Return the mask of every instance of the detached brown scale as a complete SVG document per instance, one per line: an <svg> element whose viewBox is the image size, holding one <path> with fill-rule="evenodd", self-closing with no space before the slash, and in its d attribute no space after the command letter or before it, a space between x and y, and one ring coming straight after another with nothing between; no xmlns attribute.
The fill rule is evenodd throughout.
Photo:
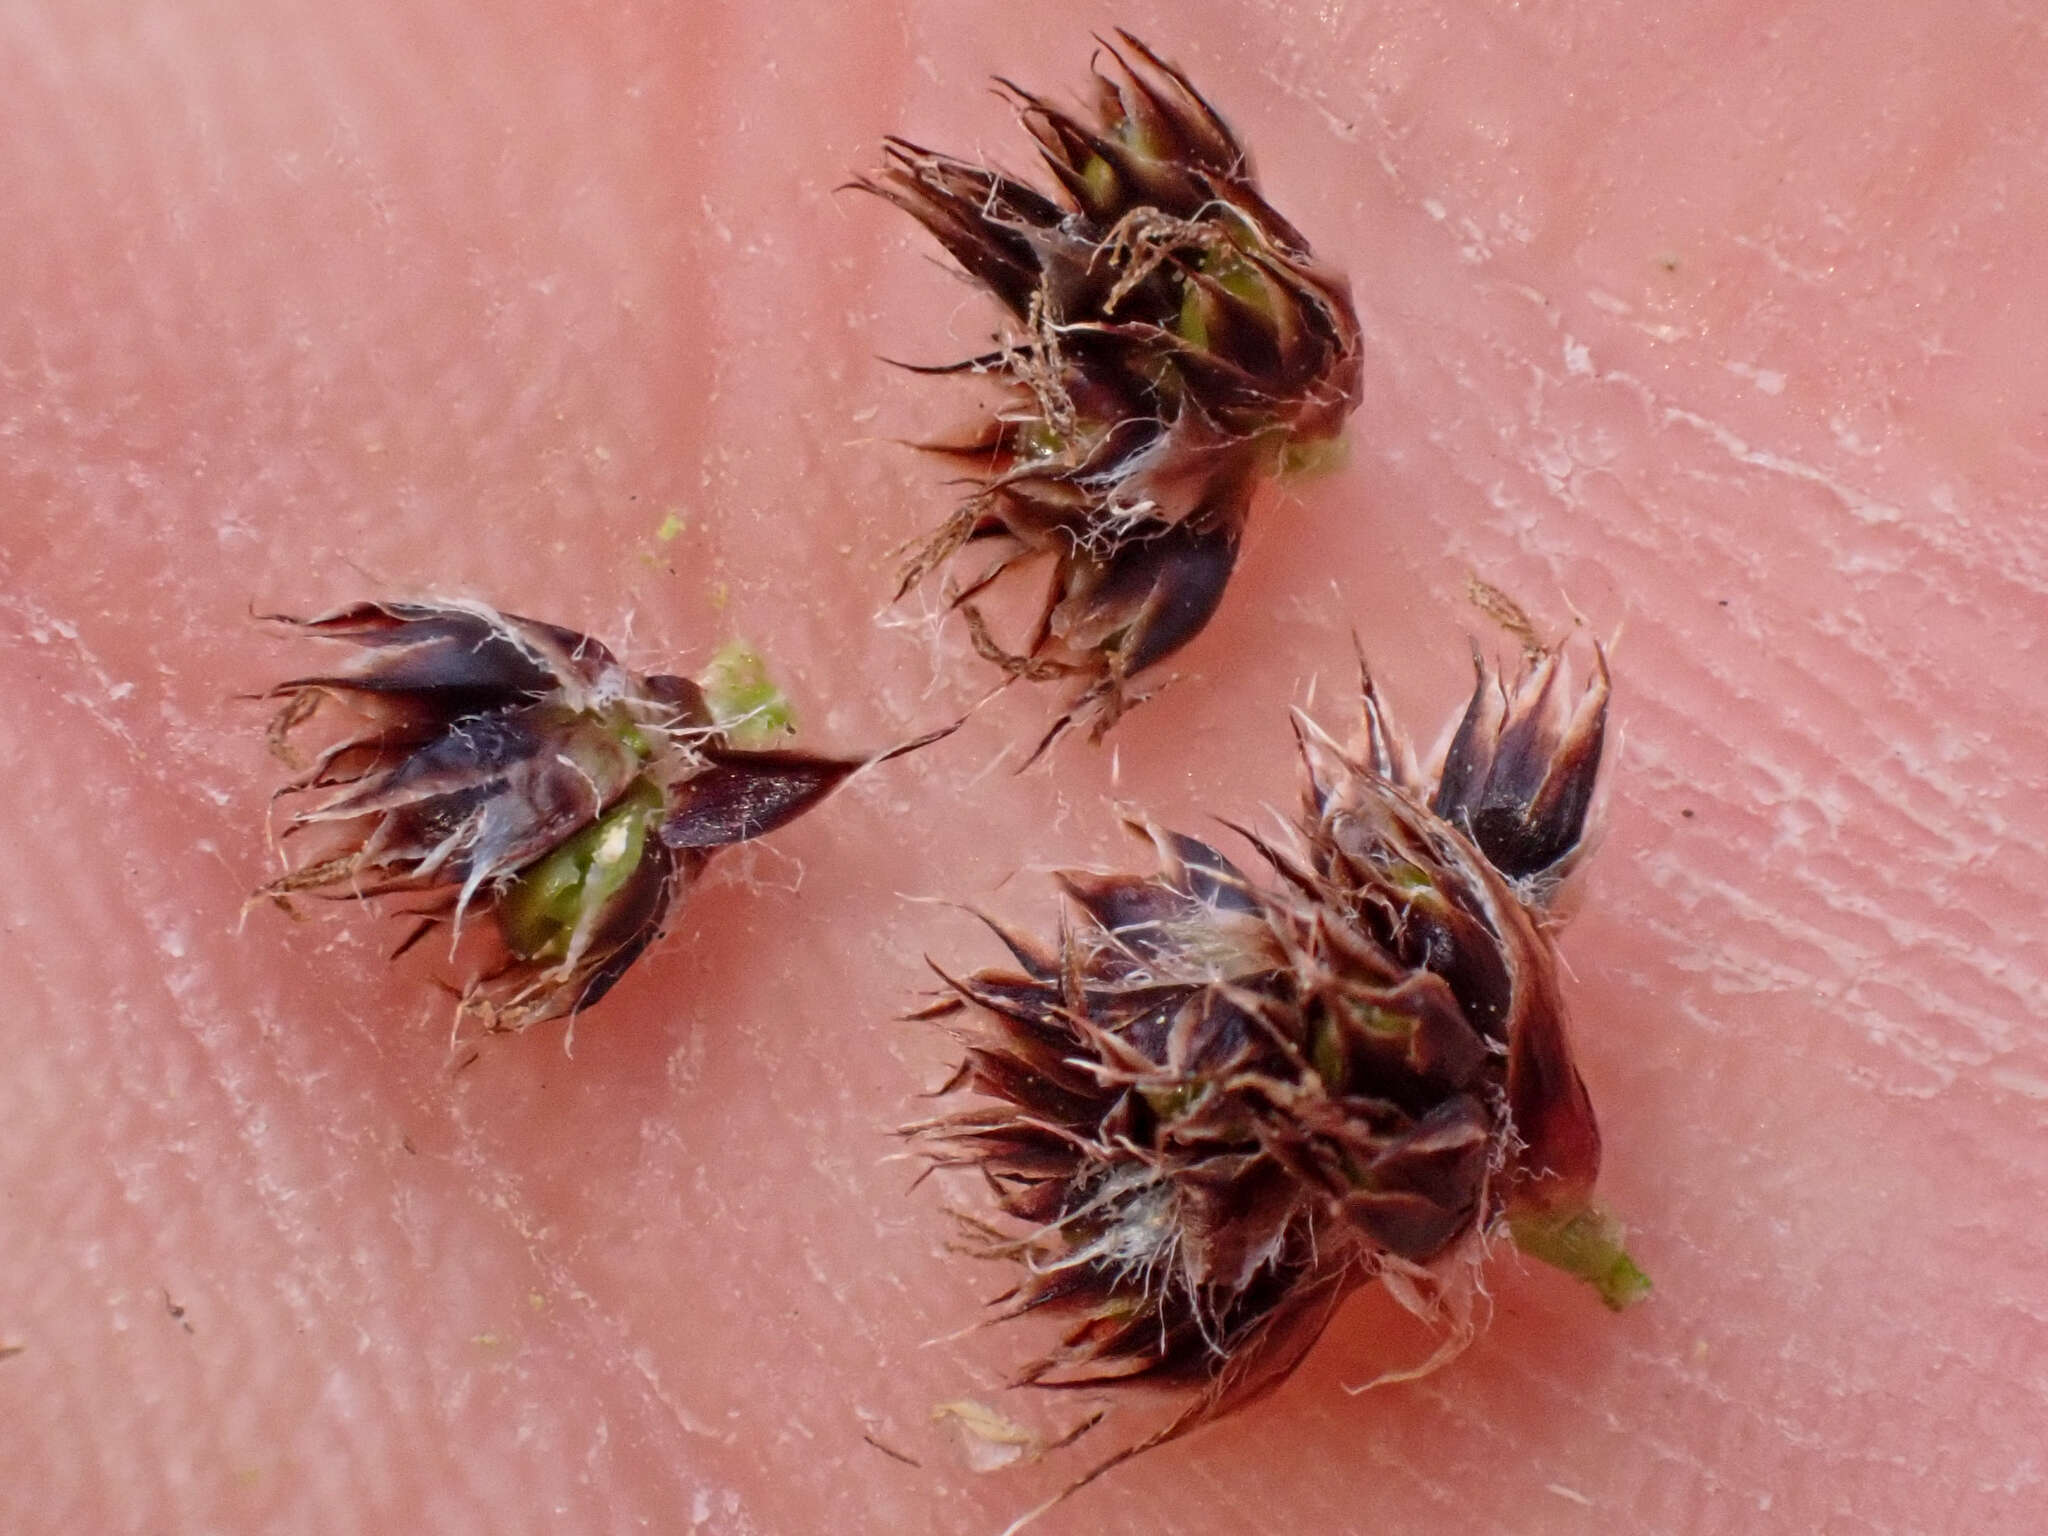
<svg viewBox="0 0 2048 1536"><path fill-rule="evenodd" d="M963 466L977 488L907 564L899 596L973 544L993 547L992 560L948 587L982 655L1018 678L1073 678L1080 687L1046 741L1080 720L1098 737L1135 698L1126 685L1191 640L1215 613L1232 570L1257 478L1337 435L1360 395L1360 335L1345 280L1316 261L1305 239L1264 200L1236 136L1183 74L1126 32L1104 47L1115 72L1094 77L1093 122L1002 80L1059 191L1051 197L1012 177L893 138L884 169L856 183L916 217L972 279L1001 301L1014 325L987 354L922 372L993 375L1005 396L983 427L959 440L925 445ZM994 639L973 600L1021 562L1048 559L1052 579L1031 635L1013 652Z"/></svg>
<svg viewBox="0 0 2048 1536"><path fill-rule="evenodd" d="M1508 687L1482 661L1473 698L1436 773L1422 774L1366 677L1361 724L1348 748L1298 719L1308 790L1298 822L1278 842L1242 831L1267 870L1257 882L1209 844L1135 820L1159 866L1149 875L1063 873L1070 914L1053 944L997 928L1017 967L944 980L950 994L921 1016L948 1020L967 1050L950 1089L981 1101L907 1130L935 1166L977 1169L993 1192L997 1220L970 1222L978 1248L1024 1268L998 1315L1057 1314L1065 1323L1055 1347L1019 1370L1019 1383L1086 1385L1141 1378L1189 1384L1197 1394L1171 1425L1092 1473L1247 1402L1293 1370L1347 1292L1377 1277L1406 1305L1453 1324L1487 1237L1504 1228L1524 1250L1588 1279L1615 1308L1641 1298L1648 1284L1620 1246L1620 1228L1591 1202L1601 1143L1571 1052L1550 929L1554 897L1583 854L1610 693L1603 656L1576 697L1560 653L1549 651Z"/></svg>
<svg viewBox="0 0 2048 1536"><path fill-rule="evenodd" d="M811 809L858 768L925 744L931 736L864 760L734 747L698 684L682 676L633 674L600 642L572 630L465 602L365 602L310 619L277 619L297 632L359 648L341 669L282 682L265 696L284 701L270 733L274 750L291 762L291 738L332 703L352 717L278 796L290 805L283 837L311 834L321 846L258 894L420 901L401 909L420 920L400 952L437 928L488 913L503 944L503 962L465 987L461 1005L492 1029L515 1030L595 1005L660 934L675 903L718 849L765 835Z"/></svg>

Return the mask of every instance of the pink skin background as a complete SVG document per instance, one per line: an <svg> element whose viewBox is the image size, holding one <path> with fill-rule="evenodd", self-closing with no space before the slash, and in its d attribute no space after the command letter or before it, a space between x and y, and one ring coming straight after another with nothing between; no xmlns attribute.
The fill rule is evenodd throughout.
<svg viewBox="0 0 2048 1536"><path fill-rule="evenodd" d="M1 1014L0 1527L13 1532L992 1532L1162 1413L1126 1404L1075 1450L986 1476L930 1409L965 1396L1055 1430L1089 1404L1000 1390L1028 1327L966 1334L1001 1272L950 1253L944 1190L917 1188L889 1133L950 1061L938 1032L892 1021L930 983L922 955L963 967L997 957L960 902L1049 926L1048 865L1131 860L1111 807L1128 800L1193 831L1294 801L1288 706L1348 723L1351 628L1423 741L1464 698L1468 640L1508 644L1464 599L1469 572L1617 644L1612 802L1583 912L1562 939L1580 1059L1607 1133L1605 1189L1659 1290L1619 1319L1567 1278L1502 1255L1487 1334L1419 1385L1343 1391L1427 1349L1379 1297L1360 1297L1273 1398L1084 1492L1040 1527L1061 1533L2036 1531L2048 1517L2044 971L2048 411L2047 33L2027 5L1628 3L905 5L16 2L0 9L0 904L10 977ZM771 655L813 746L860 751L953 717L990 681L924 601L884 613L894 548L951 505L940 469L893 443L965 421L964 386L891 371L980 347L994 318L900 214L836 187L892 132L1029 165L987 75L1076 92L1098 32L1121 22L1185 64L1251 144L1273 198L1355 282L1366 382L1343 468L1266 495L1223 612L1111 742L1011 776L1054 698L1016 688L941 746L865 777L809 819L714 868L661 950L584 1021L451 1056L439 954L384 963L393 928L348 909L297 922L243 900L267 876L265 710L235 696L329 659L250 620L375 595L468 595L600 633L642 666L693 666L734 633Z"/></svg>

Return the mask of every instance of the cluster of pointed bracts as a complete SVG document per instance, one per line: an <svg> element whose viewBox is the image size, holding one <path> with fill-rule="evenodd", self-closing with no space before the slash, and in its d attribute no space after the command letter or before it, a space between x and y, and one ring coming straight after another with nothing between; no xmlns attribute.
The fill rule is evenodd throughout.
<svg viewBox="0 0 2048 1536"><path fill-rule="evenodd" d="M399 900L417 921L401 951L436 929L487 913L495 922L501 958L462 989L463 1011L502 1031L577 1013L600 1000L661 932L674 904L718 849L762 836L808 811L861 766L925 744L929 737L865 760L735 746L737 721L684 676L633 674L600 642L571 630L464 602L366 602L310 619L279 619L297 631L359 648L339 670L283 682L268 695L283 702L270 733L274 748L290 761L293 735L331 703L346 705L351 724L332 736L279 796L289 803L284 836L311 835L320 846L262 892Z"/></svg>
<svg viewBox="0 0 2048 1536"><path fill-rule="evenodd" d="M1055 1313L1065 1322L1054 1349L1021 1369L1020 1380L1054 1385L1152 1376L1198 1389L1169 1436L1235 1406L1292 1370L1344 1294L1373 1278L1432 1315L1454 1304L1487 1237L1503 1228L1527 1251L1590 1280L1610 1305L1627 1305L1647 1288L1591 1194L1600 1156L1595 1118L1571 1056L1551 934L1557 895L1585 850L1609 693L1603 657L1580 692L1553 650L1507 687L1483 662L1473 698L1435 773L1422 773L1367 677L1358 734L1345 746L1300 719L1307 796L1299 817L1276 838L1240 830L1266 871L1256 881L1211 845L1138 821L1158 863L1151 874L1061 874L1070 912L1053 944L997 927L1016 966L954 979L924 1016L946 1020L966 1049L949 1091L974 1096L969 1106L907 1128L935 1166L973 1168L994 1192L995 1217L969 1220L978 1247L1024 1268L1001 1314Z"/></svg>
<svg viewBox="0 0 2048 1536"><path fill-rule="evenodd" d="M953 978L920 1017L941 1021L964 1047L946 1112L905 1129L932 1168L972 1171L994 1209L965 1217L975 1247L1020 1272L995 1315L1058 1320L1050 1348L1017 1371L1019 1384L1175 1383L1190 1392L1177 1417L1069 1486L1251 1400L1295 1368L1345 1296L1373 1281L1462 1343L1479 1260L1495 1235L1588 1281L1616 1308L1649 1288L1593 1194L1601 1139L1569 1045L1555 941L1568 880L1588 850L1610 698L1604 653L1582 685L1515 613L1529 649L1512 681L1481 660L1472 699L1432 765L1420 766L1362 667L1360 722L1345 744L1296 716L1307 791L1300 814L1266 833L1235 828L1255 857L1239 865L1210 844L1134 819L1155 857L1149 873L1062 873L1067 913L1052 941L992 924L1014 963ZM993 351L932 371L992 376L1003 400L976 432L934 448L967 468L973 492L907 564L902 591L942 570L978 651L1012 677L1069 679L1077 688L1040 750L1072 723L1103 732L1136 697L1132 681L1190 641L1219 606L1258 481L1337 438L1361 391L1360 337L1347 286L1264 199L1237 138L1180 71L1122 32L1095 81L1092 120L1003 82L1055 183L1055 192L896 139L865 187L911 214L1008 313ZM591 636L469 602L369 602L282 625L353 649L337 669L279 684L271 745L298 775L279 792L292 861L262 894L378 900L414 920L405 942L487 926L490 957L459 988L461 1016L507 1031L589 1009L635 964L716 850L770 833L816 805L858 769L935 741L944 730L863 759L770 749L743 728L761 689L632 671ZM1009 571L1049 564L1046 595L1021 646L997 641L978 602Z"/></svg>
<svg viewBox="0 0 2048 1536"><path fill-rule="evenodd" d="M1360 337L1347 286L1262 196L1241 143L1185 76L1127 33L1106 48L1116 73L1095 75L1094 122L1003 81L1059 190L1053 197L1000 172L892 139L885 167L859 184L913 215L1008 314L994 350L929 372L994 375L1005 398L979 431L930 447L966 468L976 490L906 565L903 592L975 545L991 549L988 562L949 582L948 599L963 610L978 651L1013 676L1073 679L1079 688L1052 734L1082 720L1099 736L1134 699L1129 682L1185 644L1207 624L1224 594L1258 477L1337 436L1360 395ZM974 600L1008 571L1032 561L1050 562L1050 583L1030 635L1014 650L994 639Z"/></svg>

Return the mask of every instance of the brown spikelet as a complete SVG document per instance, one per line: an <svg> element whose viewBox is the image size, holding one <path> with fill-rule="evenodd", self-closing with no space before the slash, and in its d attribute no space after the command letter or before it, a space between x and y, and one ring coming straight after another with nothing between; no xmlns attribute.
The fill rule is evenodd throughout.
<svg viewBox="0 0 2048 1536"><path fill-rule="evenodd" d="M672 906L717 849L766 834L812 808L866 761L735 747L697 683L678 676L633 674L592 637L469 602L366 602L313 618L277 620L295 631L359 648L342 668L281 683L265 696L282 701L269 736L275 752L293 762L291 739L330 703L345 705L355 722L332 735L303 772L278 793L290 805L283 836L310 835L317 847L258 893L388 899L419 920L400 951L439 927L488 913L501 941L500 963L463 988L463 1010L499 1031L578 1013L599 1001L661 932Z"/></svg>
<svg viewBox="0 0 2048 1536"><path fill-rule="evenodd" d="M1186 644L1213 616L1229 578L1257 479L1308 445L1335 438L1359 398L1360 336L1345 280L1317 262L1303 237L1264 200L1242 145L1186 77L1128 33L1103 46L1111 69L1095 74L1091 118L1002 81L1056 186L1051 195L999 172L892 138L882 169L856 183L916 217L967 274L1003 304L1009 323L991 352L936 371L991 375L1004 386L1005 400L980 429L929 448L959 464L976 487L964 506L920 546L904 568L903 591L979 545L992 555L949 588L949 599L972 614L974 596L1023 563L1049 562L1052 573L1036 623L1020 645L1006 651L977 624L977 649L1016 678L1071 678L1078 688L1053 733L1084 721L1098 737L1134 699L1129 682Z"/></svg>
<svg viewBox="0 0 2048 1536"><path fill-rule="evenodd" d="M1571 1055L1546 906L1583 845L1608 698L1604 660L1574 700L1561 656L1549 652L1509 688L1486 667L1441 773L1420 774L1366 678L1358 732L1346 745L1299 721L1306 785L1300 817L1280 841L1247 835L1267 872L1256 881L1212 846L1138 819L1129 823L1155 850L1150 874L1062 874L1069 915L1054 945L999 929L1016 965L945 981L942 1016L966 1051L952 1089L974 1102L907 1130L934 1165L977 1169L992 1190L1000 1229L979 1228L982 1251L1022 1265L1000 1316L1044 1312L1064 1321L1053 1348L1018 1371L1017 1382L1064 1386L1147 1378L1191 1387L1190 1405L1162 1433L1105 1466L1240 1406L1291 1372L1345 1294L1378 1276L1419 1305L1451 1297L1478 1240L1504 1226L1529 1250L1594 1282L1612 1306L1636 1300L1648 1285L1619 1247L1619 1230L1590 1203L1600 1139Z"/></svg>

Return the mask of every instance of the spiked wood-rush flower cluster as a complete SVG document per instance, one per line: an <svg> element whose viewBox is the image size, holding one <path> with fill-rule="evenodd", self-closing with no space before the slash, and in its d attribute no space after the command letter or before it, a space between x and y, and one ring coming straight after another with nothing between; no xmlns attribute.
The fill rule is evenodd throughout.
<svg viewBox="0 0 2048 1536"><path fill-rule="evenodd" d="M791 751L743 749L745 721L687 677L633 674L592 637L476 604L367 602L309 619L278 620L302 633L355 645L361 653L340 669L279 684L268 696L284 701L272 728L273 746L289 756L289 738L331 701L349 705L355 725L327 742L304 773L278 793L291 804L284 836L325 835L318 852L266 886L261 894L424 899L404 909L421 920L400 951L435 929L486 912L494 921L505 957L463 991L463 1009L500 1031L577 1013L599 1001L660 933L675 901L718 849L764 835L809 810L860 767L925 743L927 737L871 759L835 759ZM744 667L730 670L756 695L760 684Z"/></svg>
<svg viewBox="0 0 2048 1536"><path fill-rule="evenodd" d="M973 1226L979 1248L1024 1267L999 1315L1045 1312L1065 1319L1056 1347L1021 1370L1019 1382L1066 1386L1146 1377L1195 1387L1185 1412L1131 1455L1244 1402L1292 1370L1344 1294L1377 1277L1403 1302L1470 1335L1457 1311L1488 1238L1503 1229L1525 1250L1587 1279L1617 1308L1648 1289L1592 1195L1601 1143L1569 1046L1548 914L1582 852L1609 702L1604 658L1576 697L1560 654L1544 653L1509 687L1482 662L1476 691L1436 773L1422 774L1367 677L1359 733L1347 747L1299 720L1308 791L1300 819L1277 840L1243 832L1267 869L1257 882L1211 846L1139 821L1159 866L1148 875L1062 874L1071 912L1055 944L998 929L1017 966L954 980L926 1016L948 1020L967 1050L950 1088L981 1101L908 1129L934 1164L978 1169L994 1192L999 1217Z"/></svg>
<svg viewBox="0 0 2048 1536"><path fill-rule="evenodd" d="M983 428L960 441L927 445L963 465L978 488L906 565L903 592L976 543L995 550L989 563L950 589L982 654L1016 676L1075 678L1080 689L1052 734L1085 719L1099 736L1132 700L1125 685L1193 638L1214 613L1233 567L1257 477L1337 435L1359 397L1360 337L1346 282L1315 260L1306 241L1261 195L1242 145L1185 76L1127 33L1106 48L1115 73L1095 76L1093 121L1003 81L1059 190L1051 197L1008 175L892 139L885 169L858 183L916 217L970 277L999 299L1013 323L992 352L928 372L992 374L1004 385L1004 400ZM1012 567L1043 556L1053 569L1046 598L1028 640L1014 653L994 640L972 600Z"/></svg>

